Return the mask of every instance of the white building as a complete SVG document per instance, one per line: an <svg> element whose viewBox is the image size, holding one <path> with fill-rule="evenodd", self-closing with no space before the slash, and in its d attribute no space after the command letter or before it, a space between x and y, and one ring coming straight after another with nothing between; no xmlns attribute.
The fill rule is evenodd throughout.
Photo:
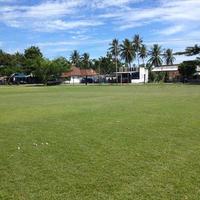
<svg viewBox="0 0 200 200"><path fill-rule="evenodd" d="M116 71L118 79L118 83L147 83L148 81L148 69L146 69L143 67L135 68L135 67L133 68L121 67L117 73Z"/></svg>
<svg viewBox="0 0 200 200"><path fill-rule="evenodd" d="M69 79L64 81L65 83L74 84L80 84L82 82L83 78L93 77L97 76L96 70L95 72L93 69L81 69L74 66L73 66L70 71L66 72L64 72L61 77L61 78L65 79Z"/></svg>

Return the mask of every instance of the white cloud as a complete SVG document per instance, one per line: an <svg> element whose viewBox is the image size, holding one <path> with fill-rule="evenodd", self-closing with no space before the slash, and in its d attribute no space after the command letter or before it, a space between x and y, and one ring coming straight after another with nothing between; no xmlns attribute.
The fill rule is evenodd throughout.
<svg viewBox="0 0 200 200"><path fill-rule="evenodd" d="M33 24L35 30L38 31L46 32L68 30L76 29L80 29L86 27L94 27L99 26L104 24L101 22L96 21L92 20L84 20L70 21L56 20L52 20L50 21L45 21L37 22Z"/></svg>
<svg viewBox="0 0 200 200"><path fill-rule="evenodd" d="M175 26L171 26L164 29L158 32L160 34L168 36L176 34L185 30L185 26L181 25L173 25Z"/></svg>
<svg viewBox="0 0 200 200"><path fill-rule="evenodd" d="M200 0L174 0L170 1L162 0L157 0L157 2L160 2L159 6L148 8L139 8L129 7L129 9L119 9L114 12L106 12L98 16L101 18L109 20L110 19L119 25L118 28L123 30L132 28L138 26L142 26L156 22L164 23L165 26L169 25L169 33L172 34L176 32L180 32L184 30L182 26L187 26L189 30L191 28L191 24L193 24L192 26L199 25L200 13ZM172 26L174 26L176 30L172 30ZM171 26L171 31L170 29Z"/></svg>
<svg viewBox="0 0 200 200"><path fill-rule="evenodd" d="M92 2L92 6L96 8L100 8L115 7L122 7L127 5L131 3L135 3L143 0L92 0L94 1L90 1Z"/></svg>
<svg viewBox="0 0 200 200"><path fill-rule="evenodd" d="M108 43L112 40L110 39L101 39L103 40L99 39L87 38L85 40L79 39L74 39L66 41L60 41L48 42L44 42L36 43L35 45L42 47L53 47L58 46L56 47L69 46L77 46L86 45L103 44L110 44Z"/></svg>
<svg viewBox="0 0 200 200"><path fill-rule="evenodd" d="M15 2L15 0L0 0L0 3L6 3Z"/></svg>
<svg viewBox="0 0 200 200"><path fill-rule="evenodd" d="M40 43L41 47L45 48L50 46L62 51L69 45L68 49L71 49L71 47L89 44L98 45L107 45L110 41L100 43L100 41L90 40L94 30L98 29L97 34L103 34L105 39L107 33L106 30L116 36L120 35L119 31L127 32L126 30L131 29L148 26L147 30L160 41L155 41L155 43L159 43L165 45L172 45L172 49L175 45L178 48L185 48L185 46L199 42L199 29L200 25L199 21L200 17L200 0L155 0L153 5L146 0L79 0L40 0L40 3L30 5L23 3L19 4L20 1L16 1L12 4L6 4L7 0L0 0L1 4L0 9L0 23L3 23L10 27L21 28L33 31L44 32L64 32L64 34L73 35L70 41L67 41ZM144 3L145 7L139 4L134 4L139 2ZM14 0L9 0L9 2L14 2ZM173 38L178 35L178 39ZM100 30L102 26L104 29ZM21 2L26 2L25 0Z"/></svg>
<svg viewBox="0 0 200 200"><path fill-rule="evenodd" d="M96 26L103 24L103 23L98 21L86 19L75 19L78 17L74 17L78 12L78 8L85 3L83 0L78 0L74 1L70 0L66 1L62 0L57 0L55 1L48 1L41 3L37 5L29 6L24 6L26 5L21 6L17 5L13 6L4 6L0 7L0 17L1 15L0 21L11 27L26 28L26 29L31 28L32 30L43 31L50 31L67 30L77 28ZM64 17L70 18L69 20L65 21Z"/></svg>
<svg viewBox="0 0 200 200"><path fill-rule="evenodd" d="M100 9L104 10L106 7L106 9L115 7L120 8L124 8L122 7L127 6L131 3L134 3L143 0L92 0L89 2L86 0L47 0L35 5L17 5L19 4L11 5L5 5L0 7L0 17L1 15L0 21L4 23L8 26L22 28L28 28L32 27L33 30L42 31L46 31L67 30L80 27L81 28L88 26L89 27L93 26L98 26L104 23L103 19L98 18L95 14L95 10ZM42 24L43 28L38 27L36 24Z"/></svg>

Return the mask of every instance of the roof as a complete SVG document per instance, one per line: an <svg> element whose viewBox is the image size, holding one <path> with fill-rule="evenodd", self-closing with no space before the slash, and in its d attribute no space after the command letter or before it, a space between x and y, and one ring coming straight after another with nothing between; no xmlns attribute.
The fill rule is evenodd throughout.
<svg viewBox="0 0 200 200"><path fill-rule="evenodd" d="M15 73L11 75L11 77L20 78L27 78L28 76L23 73Z"/></svg>
<svg viewBox="0 0 200 200"><path fill-rule="evenodd" d="M167 72L178 71L178 65L174 65L166 66L167 65L159 67L155 67L151 70L154 72Z"/></svg>
<svg viewBox="0 0 200 200"><path fill-rule="evenodd" d="M72 67L72 69L68 72L64 72L61 77L64 78L75 76L82 76L80 77L87 76L96 76L97 74L95 70L91 69L81 69L76 67Z"/></svg>
<svg viewBox="0 0 200 200"><path fill-rule="evenodd" d="M81 69L81 72L82 76L96 76L97 74L95 70L91 69Z"/></svg>
<svg viewBox="0 0 200 200"><path fill-rule="evenodd" d="M0 76L0 80L3 81L7 79L7 76L2 76L1 78Z"/></svg>

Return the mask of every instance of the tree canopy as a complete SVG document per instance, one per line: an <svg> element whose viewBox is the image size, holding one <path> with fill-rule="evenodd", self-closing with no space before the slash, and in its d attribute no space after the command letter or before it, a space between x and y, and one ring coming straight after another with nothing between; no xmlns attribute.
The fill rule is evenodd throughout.
<svg viewBox="0 0 200 200"><path fill-rule="evenodd" d="M196 61L185 61L180 64L178 68L179 72L182 76L182 77L186 78L190 78L190 76L192 76L196 71L197 64L198 66L200 63L197 59Z"/></svg>
<svg viewBox="0 0 200 200"><path fill-rule="evenodd" d="M13 54L7 53L0 49L0 76L11 76L13 73L22 72L27 75L31 75L35 77L42 82L46 84L49 79L55 79L59 78L64 71L68 71L72 65L85 69L91 68L95 70L101 74L111 74L117 71L119 67L124 66L130 67L134 65L137 57L138 65L139 66L139 61L142 60L143 62L143 66L147 68L151 71L152 67L157 67L162 66L163 62L167 65L173 65L175 60L175 55L183 55L192 56L200 54L200 45L195 45L191 47L187 47L184 52L180 52L174 53L172 49L163 50L162 46L155 44L148 49L140 35L135 35L132 40L126 38L121 42L116 38L111 41L107 54L98 58L91 59L89 53L80 54L78 50L74 50L71 54L69 60L63 57L59 57L52 60L45 58L39 47L32 46L24 50L24 52L22 53L17 52ZM179 72L184 76L189 76L195 72L196 61L182 62L179 67Z"/></svg>

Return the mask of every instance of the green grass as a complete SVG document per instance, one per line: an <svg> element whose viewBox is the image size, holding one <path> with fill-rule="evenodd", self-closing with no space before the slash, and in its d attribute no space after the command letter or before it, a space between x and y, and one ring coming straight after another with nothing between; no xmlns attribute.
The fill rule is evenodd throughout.
<svg viewBox="0 0 200 200"><path fill-rule="evenodd" d="M17 87L0 87L0 199L5 200L9 199L18 200L52 200L56 199L83 200L91 199L120 200L161 200L200 200L200 87L187 85L148 85L144 86L128 86L124 87L116 86L84 86L28 87L21 86Z"/></svg>

